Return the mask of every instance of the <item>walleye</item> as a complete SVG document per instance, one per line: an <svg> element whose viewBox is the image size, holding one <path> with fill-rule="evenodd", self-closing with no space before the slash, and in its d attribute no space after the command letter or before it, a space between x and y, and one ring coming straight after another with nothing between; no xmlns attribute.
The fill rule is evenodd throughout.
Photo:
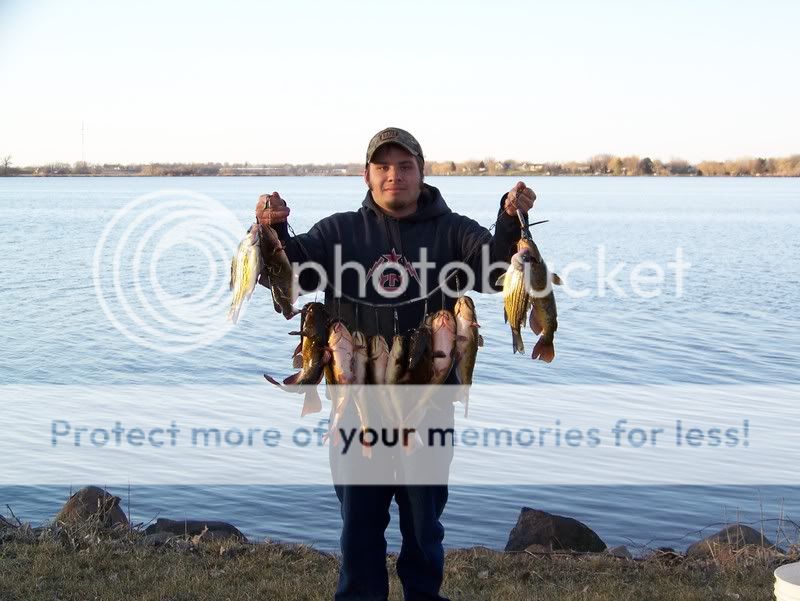
<svg viewBox="0 0 800 601"><path fill-rule="evenodd" d="M458 358L457 369L460 383L465 386L465 418L468 413L469 387L472 383L472 377L475 365L478 348L483 346L483 338L478 332L479 325L477 319L473 300L468 296L463 296L458 299L454 308L456 323L456 353Z"/></svg>
<svg viewBox="0 0 800 601"><path fill-rule="evenodd" d="M385 338L381 335L375 335L370 338L369 345L369 352L368 375L367 381L369 384L382 385L386 383L386 375L389 356L389 348Z"/></svg>
<svg viewBox="0 0 800 601"><path fill-rule="evenodd" d="M236 325L244 301L250 299L261 274L262 265L261 260L260 243L262 236L262 229L260 225L254 223L250 227L238 246L231 263L230 286L233 296L227 319Z"/></svg>
<svg viewBox="0 0 800 601"><path fill-rule="evenodd" d="M275 310L283 315L287 320L293 318L298 312L293 305L297 298L297 291L292 266L284 250L284 246L274 229L269 226L262 226L261 247L264 262L262 278L266 278L272 293Z"/></svg>
<svg viewBox="0 0 800 601"><path fill-rule="evenodd" d="M302 361L301 370L285 379L282 384L277 381L267 374L264 374L265 379L275 385L290 391L296 386L306 386L304 404L300 416L320 411L323 406L315 388L321 381L325 367L330 361L331 356L327 348L328 339L327 334L328 313L323 303L311 302L304 306L301 313L301 330L291 334L300 334L301 338L299 356Z"/></svg>
<svg viewBox="0 0 800 601"><path fill-rule="evenodd" d="M456 320L450 311L443 309L432 315L431 324L433 343L433 376L429 382L437 385L444 383L451 372L456 354Z"/></svg>

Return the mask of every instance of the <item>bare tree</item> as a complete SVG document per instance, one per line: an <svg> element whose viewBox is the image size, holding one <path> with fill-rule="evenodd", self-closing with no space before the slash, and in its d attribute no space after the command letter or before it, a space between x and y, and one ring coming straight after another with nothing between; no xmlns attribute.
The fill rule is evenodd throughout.
<svg viewBox="0 0 800 601"><path fill-rule="evenodd" d="M8 174L11 163L11 155L8 155L2 158L2 160L3 176L7 176Z"/></svg>

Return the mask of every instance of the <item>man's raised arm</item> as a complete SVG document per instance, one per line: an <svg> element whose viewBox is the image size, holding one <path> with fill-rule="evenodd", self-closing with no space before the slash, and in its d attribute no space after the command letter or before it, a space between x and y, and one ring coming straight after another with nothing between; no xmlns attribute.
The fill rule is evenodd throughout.
<svg viewBox="0 0 800 601"><path fill-rule="evenodd" d="M256 220L263 226L269 226L273 228L284 245L285 252L291 263L301 263L314 262L325 268L328 256L327 246L317 225L313 226L307 233L289 236L287 221L290 210L285 200L281 198L277 191L271 194L263 194L259 197L256 208ZM304 269L300 276L300 287L304 290L313 290L319 287L319 279L315 271L311 269ZM267 288L269 279L263 276L263 268L260 282ZM262 255L265 250L262 245Z"/></svg>
<svg viewBox="0 0 800 601"><path fill-rule="evenodd" d="M499 266L490 269L488 275L484 275L485 263L509 263L511 258L516 251L516 245L521 236L521 228L517 213L517 209L526 215L533 206L536 196L534 192L522 182L518 182L513 189L502 196L497 221L493 235L485 228L473 220L465 219L464 229L460 235L462 258L471 268L475 276L474 290L488 293L500 290L494 283L504 272L506 268ZM483 244L488 248L488 260L484 259Z"/></svg>

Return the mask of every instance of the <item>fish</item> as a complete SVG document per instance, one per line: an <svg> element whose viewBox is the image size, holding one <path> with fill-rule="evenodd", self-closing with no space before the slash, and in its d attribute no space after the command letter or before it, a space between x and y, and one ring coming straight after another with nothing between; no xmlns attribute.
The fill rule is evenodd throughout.
<svg viewBox="0 0 800 601"><path fill-rule="evenodd" d="M456 355L456 321L453 313L446 309L442 309L434 314L431 320L431 326L433 342L433 376L430 381L431 384L443 384L448 377L452 369Z"/></svg>
<svg viewBox="0 0 800 601"><path fill-rule="evenodd" d="M253 293L262 271L262 258L260 248L261 235L262 227L254 222L250 227L238 246L231 263L230 286L233 296L227 319L235 325L238 321L240 313L245 300L249 300Z"/></svg>
<svg viewBox="0 0 800 601"><path fill-rule="evenodd" d="M325 373L326 383L334 389L335 394L331 394L332 402L330 430L333 434L333 442L334 446L338 445L340 438L338 430L338 426L348 404L349 386L355 383L355 351L353 338L346 325L342 320L334 319L328 326L328 349L331 354L331 360L325 365Z"/></svg>
<svg viewBox="0 0 800 601"><path fill-rule="evenodd" d="M301 336L299 356L302 362L300 371L284 379L283 383L278 382L268 374L264 374L264 378L271 383L291 392L297 391L299 386L304 386L305 398L301 416L321 411L322 404L317 392L316 387L321 381L326 366L330 363L332 356L328 349L328 327L329 315L324 305L317 302L306 303L301 312L301 331L289 333Z"/></svg>
<svg viewBox="0 0 800 601"><path fill-rule="evenodd" d="M433 337L431 330L426 324L411 331L409 339L405 374L400 378L400 383L407 384L428 384L434 376Z"/></svg>
<svg viewBox="0 0 800 601"><path fill-rule="evenodd" d="M404 375L406 370L407 352L408 346L406 337L396 334L393 338L386 369L386 384L399 384Z"/></svg>
<svg viewBox="0 0 800 601"><path fill-rule="evenodd" d="M532 360L538 359L550 363L555 358L554 335L558 327L556 302L552 284L561 285L562 281L558 275L550 272L538 248L531 238L522 238L518 244L518 248L528 253L531 258L528 264L530 273L528 281L528 289L531 309L529 319L529 325L532 331L539 336L531 355Z"/></svg>
<svg viewBox="0 0 800 601"><path fill-rule="evenodd" d="M504 275L497 280L497 285L502 285L504 300L504 321L509 324L512 334L512 347L514 353L525 353L524 342L521 335L521 330L525 321L530 300L525 280L526 271L530 273L529 265L533 259L529 249L525 246L520 247L521 239L517 252L512 256L511 261Z"/></svg>
<svg viewBox="0 0 800 601"><path fill-rule="evenodd" d="M385 383L389 386L388 390L390 399L387 399L388 408L386 416L391 423L387 424L393 427L398 427L402 422L402 414L399 400L395 393L394 385L401 385L404 378L407 367L408 345L408 340L405 336L399 335L395 335L392 340L386 370Z"/></svg>
<svg viewBox="0 0 800 601"><path fill-rule="evenodd" d="M354 384L365 384L367 380L367 371L369 359L369 354L366 336L360 331L353 331L351 335L354 347Z"/></svg>
<svg viewBox="0 0 800 601"><path fill-rule="evenodd" d="M354 384L359 385L366 384L369 358L367 339L363 332L359 331L353 331L352 336L354 348ZM371 415L370 408L367 396L359 389L354 391L353 400L360 422L361 431L364 432L371 426ZM371 457L371 449L367 444L362 444L362 454L367 457ZM362 440L367 440L365 436Z"/></svg>
<svg viewBox="0 0 800 601"><path fill-rule="evenodd" d="M478 348L483 346L483 338L478 332L479 325L477 319L473 300L468 296L462 296L457 301L454 308L456 323L456 348L457 362L456 366L460 383L466 386L464 399L465 407L465 417L468 417L469 386L471 386Z"/></svg>
<svg viewBox="0 0 800 601"><path fill-rule="evenodd" d="M387 366L389 358L389 348L385 338L381 335L373 335L369 341L369 358L367 383L377 385L382 385L386 383L386 378Z"/></svg>
<svg viewBox="0 0 800 601"><path fill-rule="evenodd" d="M419 424L423 418L439 385L444 383L451 372L455 356L456 328L455 318L451 312L443 309L432 315L427 316L424 321L426 325L416 330L414 334L423 339L420 346L429 340L430 348L424 355L418 351L413 350L413 336L409 348L409 355L410 359L414 354L422 355L422 361L430 365L424 370L420 370L423 375L412 382L418 384L429 384L415 399L406 415L404 422L404 429L413 429L415 433L414 438L403 445L407 453L411 453L415 448L424 446L418 430ZM411 364L409 360L409 373L411 373Z"/></svg>
<svg viewBox="0 0 800 601"><path fill-rule="evenodd" d="M262 282L267 282L272 293L274 307L277 312L282 313L287 320L291 319L300 312L294 307L294 303L297 299L298 288L296 284L292 266L284 250L284 246L275 230L269 226L262 226L262 231L260 248L263 259L263 265L261 277Z"/></svg>

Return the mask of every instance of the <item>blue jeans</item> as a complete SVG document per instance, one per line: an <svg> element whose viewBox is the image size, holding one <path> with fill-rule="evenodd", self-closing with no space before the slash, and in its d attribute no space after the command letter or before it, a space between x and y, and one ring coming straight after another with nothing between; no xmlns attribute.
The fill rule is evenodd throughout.
<svg viewBox="0 0 800 601"><path fill-rule="evenodd" d="M335 487L341 506L343 525L341 540L342 561L335 601L384 601L388 598L389 584L386 562L386 543L384 532L389 523L389 509L392 499L396 499L399 511L402 545L397 564L397 572L402 584L406 601L447 601L439 594L444 570L443 527L439 520L446 504L448 493L447 485L427 486L381 486L354 485Z"/></svg>
<svg viewBox="0 0 800 601"><path fill-rule="evenodd" d="M384 601L388 598L389 581L386 563L387 544L384 533L390 521L389 509L393 499L397 502L402 543L397 563L397 573L402 584L405 601L448 601L438 594L444 577L444 528L440 521L448 498L447 484L423 485L360 485L334 485L340 503L343 526L340 540L342 559L335 601ZM445 472L439 482L446 482L452 451L451 447L443 452L442 467ZM453 408L450 404L437 419L438 424L453 420Z"/></svg>

